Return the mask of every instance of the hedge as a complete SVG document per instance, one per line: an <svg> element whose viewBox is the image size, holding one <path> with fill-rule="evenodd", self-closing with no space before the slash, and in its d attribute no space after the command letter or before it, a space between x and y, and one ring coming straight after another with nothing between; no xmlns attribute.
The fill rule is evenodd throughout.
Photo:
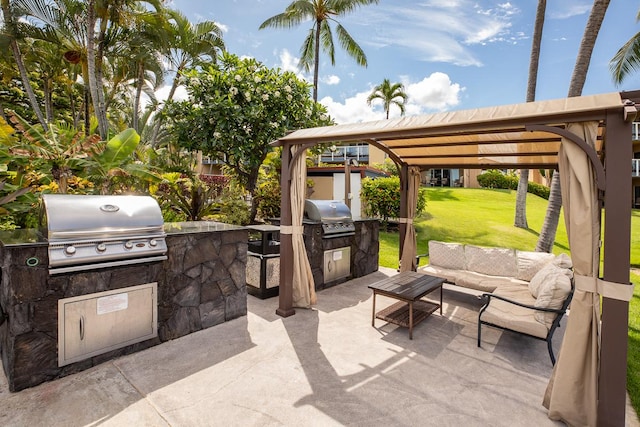
<svg viewBox="0 0 640 427"><path fill-rule="evenodd" d="M481 187L488 188L517 190L519 180L518 176L512 173L506 174L498 170L489 170L477 176L478 181ZM546 186L537 183L529 182L528 185L528 193L534 194L548 200L550 189Z"/></svg>

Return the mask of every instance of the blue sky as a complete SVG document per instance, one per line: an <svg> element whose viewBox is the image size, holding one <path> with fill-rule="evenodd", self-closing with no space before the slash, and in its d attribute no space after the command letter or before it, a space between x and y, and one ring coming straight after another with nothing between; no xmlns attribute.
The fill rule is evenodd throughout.
<svg viewBox="0 0 640 427"><path fill-rule="evenodd" d="M338 19L367 54L368 68L360 67L337 46L335 67L326 56L321 56L319 99L338 123L344 123L384 119L382 107L367 107L366 100L373 87L387 78L394 82L402 82L409 97L406 115L413 115L524 102L534 20L537 0L494 1L490 0L380 0L379 4L367 6ZM172 0L171 7L180 10L193 22L213 19L223 30L227 49L234 54L253 57L267 65L293 71L311 83L312 77L299 71L297 61L302 42L311 26L311 21L293 29L257 29L264 20L284 11L292 0L230 0L213 2L188 0ZM590 8L593 0L548 0L541 52L536 100L565 98ZM640 29L636 19L640 2L612 0L596 43L583 95L640 89L640 73L634 74L618 87L612 81L608 63L617 50ZM391 108L391 117L398 116L400 110Z"/></svg>

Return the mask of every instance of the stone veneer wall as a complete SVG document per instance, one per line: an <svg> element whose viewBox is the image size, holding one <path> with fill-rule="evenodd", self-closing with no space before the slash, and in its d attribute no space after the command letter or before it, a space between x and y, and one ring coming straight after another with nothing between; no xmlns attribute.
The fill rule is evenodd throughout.
<svg viewBox="0 0 640 427"><path fill-rule="evenodd" d="M132 353L193 332L245 315L247 311L247 296L245 278L247 251L247 230L240 229L230 231L167 235L168 261L53 275L48 274L47 245L42 243L0 247L2 281L0 287L0 306L4 312L5 320L0 326L0 352L10 391L16 391L82 370L122 355ZM57 344L58 338L58 300L71 297L142 284L158 281L158 337L105 353L58 368ZM25 261L30 258L38 258L38 266L28 267Z"/></svg>
<svg viewBox="0 0 640 427"><path fill-rule="evenodd" d="M317 291L348 281L352 278L361 277L378 271L379 263L379 221L375 219L355 220L356 235L326 239L322 239L322 227L320 223L304 225L304 239ZM323 269L324 255L325 250L336 249L351 246L351 276L326 283L324 281L324 273Z"/></svg>

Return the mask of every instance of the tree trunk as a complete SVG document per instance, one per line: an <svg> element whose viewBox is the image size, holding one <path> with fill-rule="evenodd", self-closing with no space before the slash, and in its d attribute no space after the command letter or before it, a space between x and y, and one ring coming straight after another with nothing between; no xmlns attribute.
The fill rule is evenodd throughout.
<svg viewBox="0 0 640 427"><path fill-rule="evenodd" d="M551 253L554 245L557 228L559 220L559 215L562 204L560 186L560 174L555 170L551 182L550 193L547 210L543 224L535 250L539 252L546 252Z"/></svg>
<svg viewBox="0 0 640 427"><path fill-rule="evenodd" d="M542 36L546 7L546 0L538 0L534 29L530 59L526 100L526 102L533 102L535 98L539 65L539 60ZM526 214L526 201L528 188L529 170L523 168L520 172L520 177L517 190L516 204L514 225L519 228L528 229L528 224Z"/></svg>
<svg viewBox="0 0 640 427"><path fill-rule="evenodd" d="M521 169L520 172L520 176L517 189L516 201L515 218L514 225L519 228L528 229L528 225L526 213L526 200L528 188L529 174L529 169Z"/></svg>
<svg viewBox="0 0 640 427"><path fill-rule="evenodd" d="M42 81L45 102L44 102L46 118L47 122L50 123L53 121L53 104L52 97L53 83L53 79L46 77Z"/></svg>
<svg viewBox="0 0 640 427"><path fill-rule="evenodd" d="M590 13L579 49L568 92L568 97L580 96L585 83L591 57L597 36L605 16L610 0L595 0ZM553 241L549 244L548 239L555 239L556 230L559 220L560 209L562 202L561 198L560 179L559 173L556 171L553 176L550 193L548 208L536 248L549 248L545 252L550 252L553 245Z"/></svg>
<svg viewBox="0 0 640 427"><path fill-rule="evenodd" d="M89 90L94 110L98 123L98 128L101 139L106 140L108 136L108 125L106 122L106 114L102 114L104 105L99 101L104 98L98 93L103 89L98 80L98 75L96 67L97 63L97 59L95 47L95 31L96 19L95 0L89 0L87 7L87 21L86 25L87 31L87 61Z"/></svg>
<svg viewBox="0 0 640 427"><path fill-rule="evenodd" d="M568 93L568 97L572 97L581 96L586 79L591 58L598 34L605 16L610 0L595 0L589 17L586 25L585 30L580 46L573 72Z"/></svg>
<svg viewBox="0 0 640 427"><path fill-rule="evenodd" d="M132 126L136 131L136 132L140 133L139 126L138 121L139 123L140 106L139 108L143 84L144 84L144 67L142 62L138 62L138 73L136 92L135 99L134 97L133 114Z"/></svg>
<svg viewBox="0 0 640 427"><path fill-rule="evenodd" d="M9 29L10 45L15 61L20 73L21 79L28 97L30 104L34 111L39 122L46 132L48 130L48 126L40 108L34 92L29 80L28 76L17 40L16 35L17 32L11 11L9 0L2 0L1 5L5 24Z"/></svg>
<svg viewBox="0 0 640 427"><path fill-rule="evenodd" d="M318 84L319 64L320 38L320 33L321 21L317 20L316 23L315 46L314 47L314 67L313 90L313 100L315 104L317 101Z"/></svg>

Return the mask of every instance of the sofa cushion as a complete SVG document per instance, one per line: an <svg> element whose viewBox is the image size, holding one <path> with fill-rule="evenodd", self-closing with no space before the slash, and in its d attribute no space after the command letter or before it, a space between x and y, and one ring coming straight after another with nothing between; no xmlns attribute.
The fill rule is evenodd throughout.
<svg viewBox="0 0 640 427"><path fill-rule="evenodd" d="M547 264L553 261L556 257L552 254L544 252L540 252L520 251L516 251L517 263L517 271L516 278L529 282L539 270Z"/></svg>
<svg viewBox="0 0 640 427"><path fill-rule="evenodd" d="M439 277L444 278L447 282L457 284L457 279L461 273L464 273L464 271L452 269L445 268L429 264L429 265L419 268L420 272Z"/></svg>
<svg viewBox="0 0 640 427"><path fill-rule="evenodd" d="M459 275L456 278L455 284L460 286L485 292L492 292L497 288L498 284L496 280L490 281L489 276L471 271L461 271Z"/></svg>
<svg viewBox="0 0 640 427"><path fill-rule="evenodd" d="M527 287L519 284L507 284L505 283L497 288L493 293L493 294L507 298L530 306L534 306L536 302L536 299L532 297ZM533 314L533 311L530 312Z"/></svg>
<svg viewBox="0 0 640 427"><path fill-rule="evenodd" d="M539 289L538 296L536 299L535 306L541 308L545 308L560 309L571 291L571 279L566 273L567 269L558 268L555 272L547 276L547 279ZM546 327L550 327L557 315L556 313L548 313L536 311L535 315L535 319L539 322L546 325Z"/></svg>
<svg viewBox="0 0 640 427"><path fill-rule="evenodd" d="M515 250L506 248L481 247L472 245L465 245L466 266L466 270L493 276L504 276L515 277L517 272L516 259Z"/></svg>
<svg viewBox="0 0 640 427"><path fill-rule="evenodd" d="M535 274L529 283L529 290L534 298L539 298L541 288L547 283L554 281L557 275L563 275L570 279L572 278L572 271L565 268L561 268L557 266L553 263L546 265Z"/></svg>
<svg viewBox="0 0 640 427"><path fill-rule="evenodd" d="M456 243L448 243L431 240L429 243L429 264L440 267L459 270L465 270L465 258L464 245Z"/></svg>
<svg viewBox="0 0 640 427"><path fill-rule="evenodd" d="M533 315L533 310L522 307L497 299L492 299L488 307L481 315L482 320L507 329L520 331L540 338L546 338L548 331L547 326L536 321Z"/></svg>

